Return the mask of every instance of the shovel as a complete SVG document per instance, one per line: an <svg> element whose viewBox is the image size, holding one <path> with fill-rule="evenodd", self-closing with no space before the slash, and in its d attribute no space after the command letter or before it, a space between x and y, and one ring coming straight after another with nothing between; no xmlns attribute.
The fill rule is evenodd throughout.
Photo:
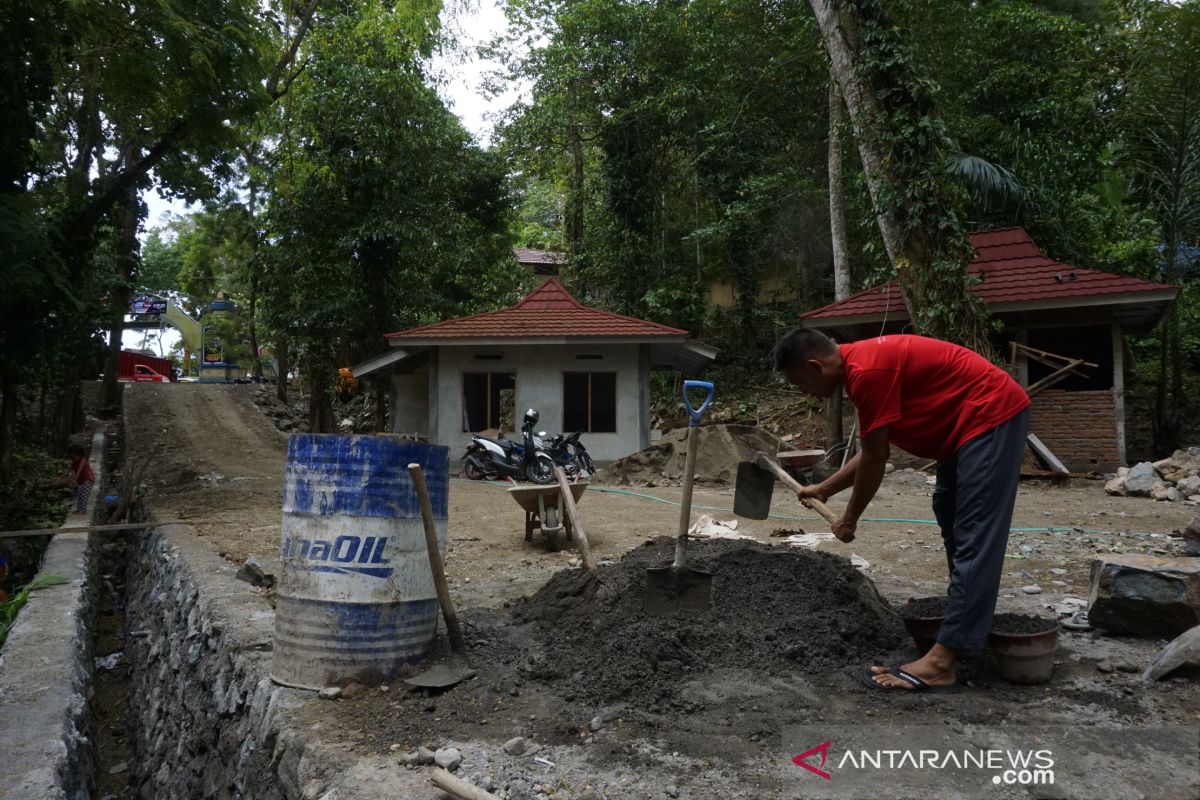
<svg viewBox="0 0 1200 800"><path fill-rule="evenodd" d="M776 478L796 492L803 488L801 484L789 475L765 454L757 451L754 462L741 462L738 468L735 493L734 514L751 519L767 519L769 512ZM801 502L816 511L829 522L833 523L837 518L823 502L816 498L807 498Z"/></svg>
<svg viewBox="0 0 1200 800"><path fill-rule="evenodd" d="M436 664L416 675L405 680L406 684L417 687L440 689L447 688L474 676L476 672L467 662L465 641L450 597L438 546L432 511L427 488L421 468L418 464L409 464L408 468L419 500L431 570L440 605L446 624L452 654L449 660Z"/></svg>
<svg viewBox="0 0 1200 800"><path fill-rule="evenodd" d="M679 526L676 542L674 562L669 567L647 569L644 608L649 615L663 615L678 611L707 611L711 606L711 589L712 573L687 568L687 547L696 457L698 427L703 413L711 403L714 388L712 382L688 380L683 383L683 400L690 417L688 430L685 469ZM707 394L702 404L694 409L688 394L691 389L704 389Z"/></svg>

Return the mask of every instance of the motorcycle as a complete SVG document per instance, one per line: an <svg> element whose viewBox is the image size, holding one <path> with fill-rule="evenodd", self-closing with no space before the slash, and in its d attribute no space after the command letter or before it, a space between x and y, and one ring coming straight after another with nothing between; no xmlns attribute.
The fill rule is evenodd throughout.
<svg viewBox="0 0 1200 800"><path fill-rule="evenodd" d="M533 433L533 428L540 416L536 410L528 409L524 416L521 429L522 443L504 439L495 439L475 434L462 459L463 476L473 480L496 478L513 478L543 485L552 483L555 479L554 469L555 463L551 456L539 448Z"/></svg>
<svg viewBox="0 0 1200 800"><path fill-rule="evenodd" d="M595 473L595 467L588 453L579 438L582 432L576 432L570 435L558 434L547 438L545 433L538 434L543 437L543 449L549 454L556 464L563 467L566 474L570 478L589 476Z"/></svg>

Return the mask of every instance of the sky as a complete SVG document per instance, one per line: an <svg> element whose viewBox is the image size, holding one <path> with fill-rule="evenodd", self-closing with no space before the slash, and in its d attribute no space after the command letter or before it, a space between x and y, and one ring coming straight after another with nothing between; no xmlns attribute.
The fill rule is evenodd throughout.
<svg viewBox="0 0 1200 800"><path fill-rule="evenodd" d="M489 117L508 107L520 96L520 90L513 89L498 97L489 99L481 92L485 73L498 66L473 54L476 49L505 28L506 22L501 5L497 0L468 0L470 8L464 8L462 2L449 4L453 9L444 13L443 22L458 32L463 50L472 55L464 60L436 56L432 65L436 74L440 74L439 93L450 109L460 117L464 126L482 146L490 143L494 123ZM149 212L141 235L144 241L150 229L165 225L172 215L181 215L196 209L179 200L167 200L152 189L142 194ZM158 354L160 342L146 341L143 334L158 332L126 331L122 341L125 349L140 349L144 346ZM161 350L167 354L180 336L169 327L162 333ZM453 19L444 15L454 13Z"/></svg>

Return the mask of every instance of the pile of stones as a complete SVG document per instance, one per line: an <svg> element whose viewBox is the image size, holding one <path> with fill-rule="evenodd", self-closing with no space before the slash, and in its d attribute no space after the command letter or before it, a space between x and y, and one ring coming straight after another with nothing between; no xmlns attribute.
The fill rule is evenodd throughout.
<svg viewBox="0 0 1200 800"><path fill-rule="evenodd" d="M1121 496L1148 497L1156 500L1178 502L1187 500L1200 503L1200 447L1191 447L1186 450L1177 450L1168 458L1155 462L1141 462L1130 468L1121 468L1115 476L1105 484L1107 494Z"/></svg>

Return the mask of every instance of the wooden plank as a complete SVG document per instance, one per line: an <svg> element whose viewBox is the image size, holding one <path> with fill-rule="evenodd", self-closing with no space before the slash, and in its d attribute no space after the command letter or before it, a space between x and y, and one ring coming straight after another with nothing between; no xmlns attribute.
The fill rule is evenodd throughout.
<svg viewBox="0 0 1200 800"><path fill-rule="evenodd" d="M1068 475L1069 471L1066 467L1042 441L1034 433L1028 433L1027 438L1028 444L1043 462L1047 464L1054 473L1058 475Z"/></svg>
<svg viewBox="0 0 1200 800"><path fill-rule="evenodd" d="M74 526L52 528L4 531L0 532L0 539L44 535L54 535L62 533L72 533L102 531L133 530L151 528L176 524L186 524L186 521L176 520L98 525Z"/></svg>
<svg viewBox="0 0 1200 800"><path fill-rule="evenodd" d="M589 543L580 520L574 497L570 486L567 480L565 472L561 466L555 466L555 472L561 492L561 503L570 521L573 535L577 544L584 569L589 571L593 569Z"/></svg>

